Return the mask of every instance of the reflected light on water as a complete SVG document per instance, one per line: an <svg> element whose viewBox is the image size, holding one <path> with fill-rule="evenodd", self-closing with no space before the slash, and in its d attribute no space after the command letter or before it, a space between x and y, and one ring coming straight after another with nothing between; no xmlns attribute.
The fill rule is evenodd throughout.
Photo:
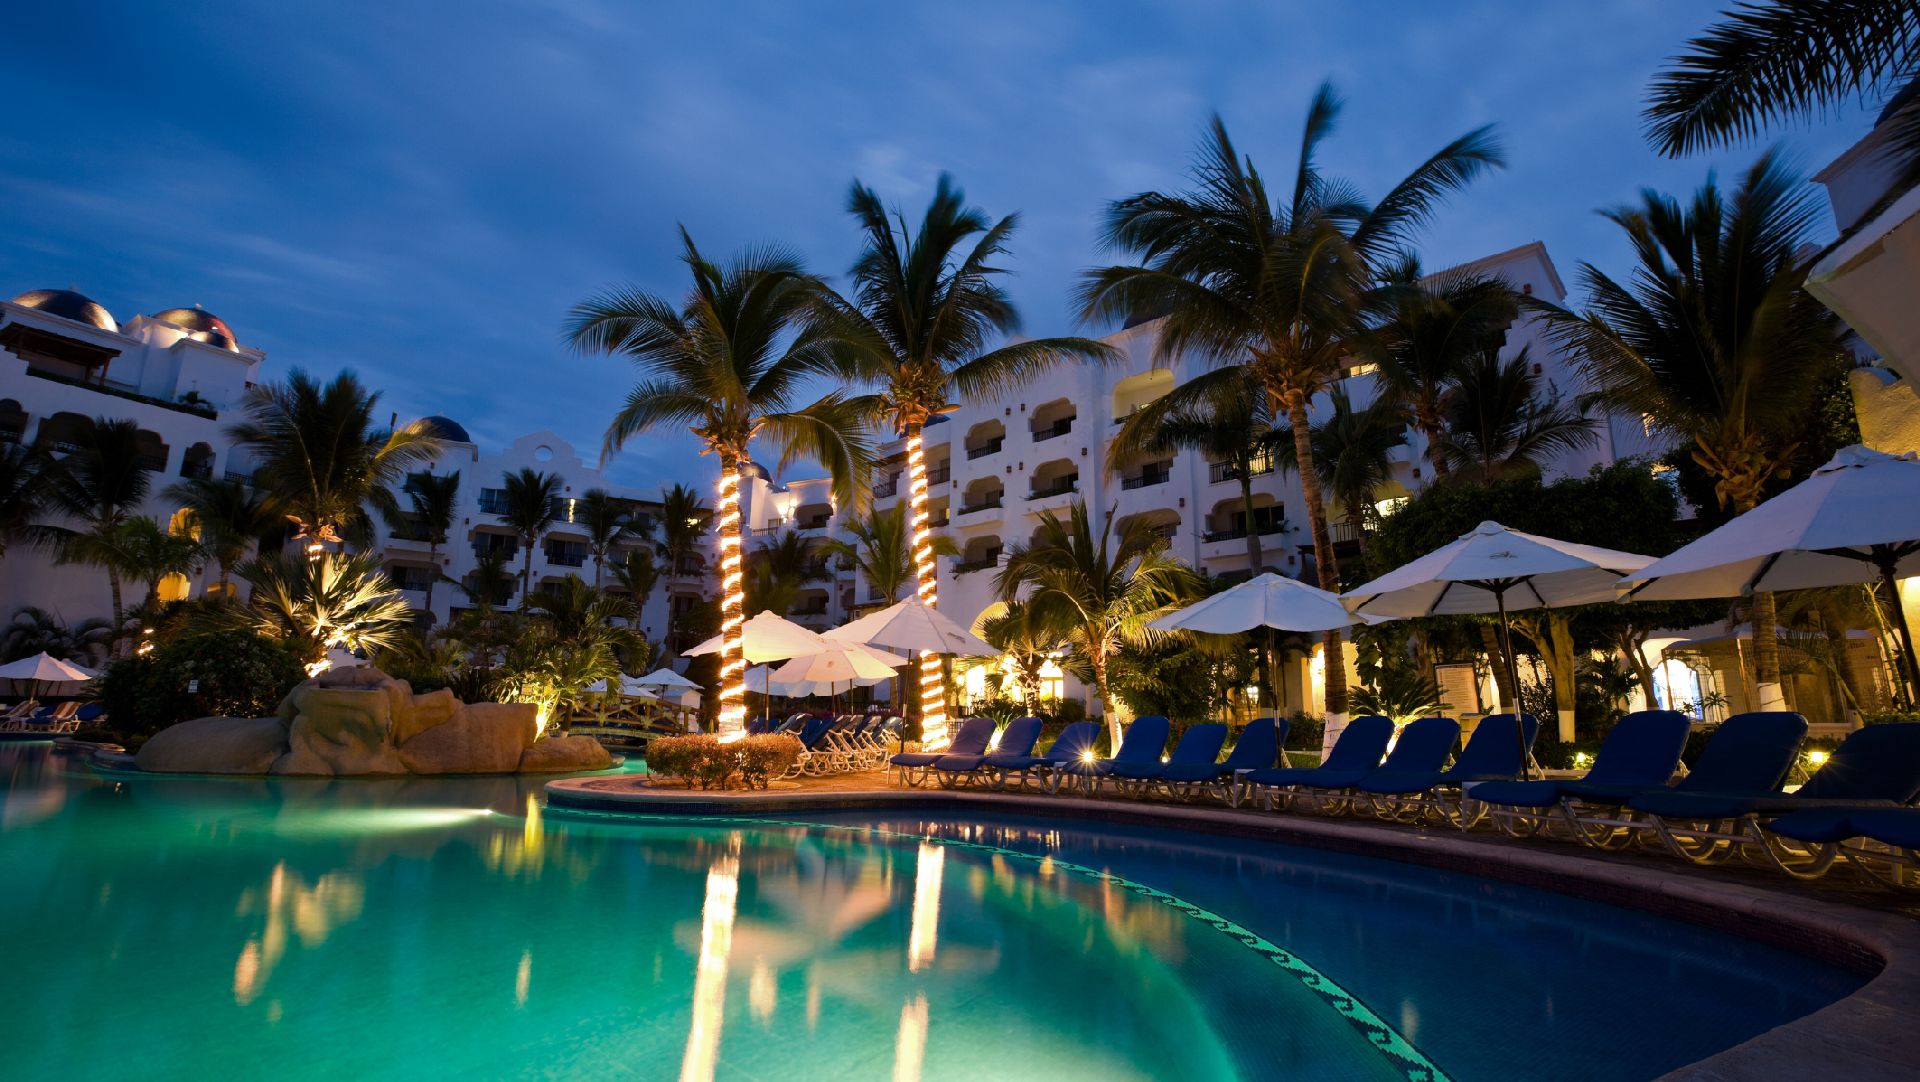
<svg viewBox="0 0 1920 1082"><path fill-rule="evenodd" d="M528 856L537 858L544 843L541 815L541 806L537 796L529 792L526 798L526 817L523 829L523 840Z"/></svg>
<svg viewBox="0 0 1920 1082"><path fill-rule="evenodd" d="M908 951L908 968L910 972L918 972L926 968L933 960L937 944L940 898L944 869L945 851L943 846L923 842L919 845Z"/></svg>
<svg viewBox="0 0 1920 1082"><path fill-rule="evenodd" d="M526 949L523 953L518 965L515 981L515 997L516 1005L524 1007L527 1003L530 987L530 982L532 959L531 949Z"/></svg>
<svg viewBox="0 0 1920 1082"><path fill-rule="evenodd" d="M260 913L265 918L262 932L248 940L235 964L233 992L236 1003L243 1006L253 1002L286 952L290 931L303 948L312 949L323 945L336 927L361 915L365 894L360 878L348 872L327 873L310 888L297 872L290 872L283 862L275 865L263 894L257 887L243 893L235 914L242 917Z"/></svg>
<svg viewBox="0 0 1920 1082"><path fill-rule="evenodd" d="M731 853L715 860L708 871L702 915L701 943L693 999L692 1017L680 1075L682 1082L709 1082L713 1077L722 1024L726 980L738 892L738 854Z"/></svg>
<svg viewBox="0 0 1920 1082"><path fill-rule="evenodd" d="M903 1005L898 1028L893 1076L894 1082L919 1082L924 1059L928 1022L928 1002L924 994L917 994Z"/></svg>
<svg viewBox="0 0 1920 1082"><path fill-rule="evenodd" d="M777 1004L777 982L773 972L764 959L756 961L751 972L748 985L749 1005L752 1016L756 1021L764 1023L771 1020Z"/></svg>

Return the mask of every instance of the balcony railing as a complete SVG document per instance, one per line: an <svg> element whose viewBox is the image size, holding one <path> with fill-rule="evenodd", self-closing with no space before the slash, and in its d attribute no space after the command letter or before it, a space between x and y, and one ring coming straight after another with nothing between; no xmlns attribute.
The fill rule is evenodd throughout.
<svg viewBox="0 0 1920 1082"><path fill-rule="evenodd" d="M224 474L225 479L232 481L236 481L250 486L253 482L253 477L251 473L246 471L232 470L227 470Z"/></svg>
<svg viewBox="0 0 1920 1082"><path fill-rule="evenodd" d="M1240 471L1229 463L1211 463L1209 473L1211 483L1216 484L1240 480ZM1250 476L1256 477L1270 474L1275 470L1272 461L1268 457L1253 461Z"/></svg>
<svg viewBox="0 0 1920 1082"><path fill-rule="evenodd" d="M165 456L143 455L135 455L135 464L137 468L153 472L163 472L167 464Z"/></svg>
<svg viewBox="0 0 1920 1082"><path fill-rule="evenodd" d="M210 404L203 402L183 402L159 398L120 388L29 367L27 375L127 400L211 419L218 419L218 410Z"/></svg>
<svg viewBox="0 0 1920 1082"><path fill-rule="evenodd" d="M930 511L928 517L928 525L933 528L939 528L947 526L950 520L950 514L948 509L943 507Z"/></svg>
<svg viewBox="0 0 1920 1082"><path fill-rule="evenodd" d="M888 498L897 495L899 483L899 474L894 474L882 481L875 484L872 493L875 498Z"/></svg>
<svg viewBox="0 0 1920 1082"><path fill-rule="evenodd" d="M817 617L827 615L827 603L823 600L792 608L787 615L791 617Z"/></svg>
<svg viewBox="0 0 1920 1082"><path fill-rule="evenodd" d="M1003 447L1005 439L1004 435L995 438L977 447L971 446L966 449L966 454L969 461L975 460L998 453Z"/></svg>
<svg viewBox="0 0 1920 1082"><path fill-rule="evenodd" d="M208 461L198 463L183 463L180 473L182 477L197 479L211 479L213 472L212 464Z"/></svg>
<svg viewBox="0 0 1920 1082"><path fill-rule="evenodd" d="M589 558L589 553L583 549L576 549L551 547L546 550L546 560L551 565L571 567L583 567Z"/></svg>
<svg viewBox="0 0 1920 1082"><path fill-rule="evenodd" d="M1163 484L1171 480L1172 460L1150 463L1144 466L1139 476L1123 478L1122 483L1123 490L1131 490Z"/></svg>
<svg viewBox="0 0 1920 1082"><path fill-rule="evenodd" d="M1363 539L1365 532L1359 523L1349 519L1328 523L1330 541L1336 544L1347 543L1358 543Z"/></svg>
<svg viewBox="0 0 1920 1082"><path fill-rule="evenodd" d="M1243 540L1248 536L1248 529L1243 525L1237 525L1224 529L1207 531L1202 538L1208 542ZM1260 522L1256 523L1260 535L1264 537L1278 534L1284 532L1285 524L1283 520L1276 520L1271 522Z"/></svg>
<svg viewBox="0 0 1920 1082"><path fill-rule="evenodd" d="M983 498L982 502L964 505L959 509L958 514L963 516L990 509L997 509L1003 506L1003 493L997 492Z"/></svg>
<svg viewBox="0 0 1920 1082"><path fill-rule="evenodd" d="M1032 433L1033 442L1041 442L1053 439L1070 433L1076 417L1066 417L1044 428L1034 429Z"/></svg>
<svg viewBox="0 0 1920 1082"><path fill-rule="evenodd" d="M942 466L927 470L927 480L930 485L947 484L951 479L951 466Z"/></svg>
<svg viewBox="0 0 1920 1082"><path fill-rule="evenodd" d="M1029 500L1035 500L1064 495L1078 491L1078 475L1066 478L1044 487L1034 487L1029 494Z"/></svg>
<svg viewBox="0 0 1920 1082"><path fill-rule="evenodd" d="M798 529L822 529L830 525L832 514L828 513L813 516L798 521L797 525Z"/></svg>
<svg viewBox="0 0 1920 1082"><path fill-rule="evenodd" d="M1150 531L1153 535L1167 542L1171 542L1177 534L1179 528L1177 523L1169 523L1152 527Z"/></svg>
<svg viewBox="0 0 1920 1082"><path fill-rule="evenodd" d="M483 558L493 554L500 554L510 561L517 555L518 546L516 541L509 540L503 543L498 543L487 540L475 540L470 547L477 557Z"/></svg>
<svg viewBox="0 0 1920 1082"><path fill-rule="evenodd" d="M987 551L977 558L972 560L955 564L952 569L953 573L957 575L966 574L991 569L998 565L1001 550L996 548Z"/></svg>

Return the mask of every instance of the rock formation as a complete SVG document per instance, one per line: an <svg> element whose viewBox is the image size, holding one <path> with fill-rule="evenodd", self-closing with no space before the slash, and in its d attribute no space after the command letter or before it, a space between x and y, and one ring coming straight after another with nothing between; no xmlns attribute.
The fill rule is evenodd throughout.
<svg viewBox="0 0 1920 1082"><path fill-rule="evenodd" d="M588 736L535 740L536 709L532 704L462 703L447 689L416 696L409 684L370 667L331 670L292 689L273 717L256 719L210 717L181 722L153 736L134 758L141 769L161 773L264 774L303 776L424 775L582 771L610 767L611 756Z"/></svg>

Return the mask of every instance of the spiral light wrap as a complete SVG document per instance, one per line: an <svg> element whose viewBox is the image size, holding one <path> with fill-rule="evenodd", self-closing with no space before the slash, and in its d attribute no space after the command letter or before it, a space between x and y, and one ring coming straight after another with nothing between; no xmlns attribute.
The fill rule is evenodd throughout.
<svg viewBox="0 0 1920 1082"><path fill-rule="evenodd" d="M722 646L720 672L720 697L717 726L720 733L743 731L745 722L744 601L738 463L727 459L722 466L717 505L722 597Z"/></svg>
<svg viewBox="0 0 1920 1082"><path fill-rule="evenodd" d="M907 434L911 538L917 577L917 595L928 607L937 607L937 580L927 505L928 486L924 455L924 441L916 425ZM922 727L923 747L928 750L942 750L949 744L945 711L945 690L941 657L935 653L922 653L920 660Z"/></svg>

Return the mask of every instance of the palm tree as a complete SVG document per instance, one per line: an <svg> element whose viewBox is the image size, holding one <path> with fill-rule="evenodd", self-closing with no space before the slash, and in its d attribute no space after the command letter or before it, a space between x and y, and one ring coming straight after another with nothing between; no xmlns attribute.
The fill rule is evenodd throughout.
<svg viewBox="0 0 1920 1082"><path fill-rule="evenodd" d="M1055 365L1074 360L1107 360L1119 356L1111 346L1085 338L1061 337L992 343L1019 330L1020 316L1000 281L1007 269L996 265L1018 224L1017 214L994 221L983 211L966 205L964 195L944 173L917 228L910 231L905 216L890 215L876 193L856 181L849 194L848 211L859 223L865 244L851 271L854 307L842 306L868 374L880 384L877 405L905 437L914 568L919 596L930 605L938 605L938 584L928 516L922 430L929 419L965 399L990 398L1017 389ZM944 741L944 695L942 682L923 679L922 730L933 748ZM922 658L923 674L941 666L937 654Z"/></svg>
<svg viewBox="0 0 1920 1082"><path fill-rule="evenodd" d="M772 611L784 616L791 610L799 592L807 580L814 561L814 544L812 539L796 530L788 529L774 539L764 542L748 557L745 613L750 616L762 611Z"/></svg>
<svg viewBox="0 0 1920 1082"><path fill-rule="evenodd" d="M1534 302L1556 342L1578 357L1598 401L1629 416L1639 416L1691 447L1691 456L1714 480L1717 500L1741 514L1760 502L1765 485L1787 465L1817 384L1837 358L1840 328L1835 316L1802 288L1808 264L1800 255L1817 213L1810 191L1770 152L1748 169L1733 192L1725 194L1711 178L1686 206L1661 192L1644 191L1641 204L1605 212L1628 235L1638 260L1633 277L1624 285L1590 264L1582 264L1581 279L1589 295L1588 311L1581 315L1544 302ZM1756 678L1764 704L1778 694L1779 668L1773 596L1759 593L1752 601Z"/></svg>
<svg viewBox="0 0 1920 1082"><path fill-rule="evenodd" d="M824 554L842 561L865 579L872 593L883 605L898 601L903 590L916 579L916 563L911 549L907 514L909 505L902 503L887 509L875 509L865 516L850 519L845 525L850 539L832 538L818 546ZM952 538L944 534L931 534L927 540L932 556L957 556L960 550Z"/></svg>
<svg viewBox="0 0 1920 1082"><path fill-rule="evenodd" d="M292 641L302 659L317 664L329 649L370 650L396 648L410 638L412 611L382 571L378 553L349 554L322 552L313 557L281 552L263 553L237 568L238 575L251 586L246 608L237 611L239 620L259 633Z"/></svg>
<svg viewBox="0 0 1920 1082"><path fill-rule="evenodd" d="M1115 472L1134 459L1150 455L1170 455L1182 450L1195 450L1225 467L1239 484L1243 513L1250 527L1245 538L1249 567L1256 575L1264 565L1259 529L1250 528L1255 514L1253 479L1257 468L1270 465L1274 452L1285 444L1271 422L1267 397L1244 366L1235 366L1193 379L1130 415L1109 444L1107 468Z"/></svg>
<svg viewBox="0 0 1920 1082"><path fill-rule="evenodd" d="M44 653L54 657L90 665L97 664L110 648L114 630L101 620L89 619L70 625L63 624L56 614L34 606L25 606L15 611L11 623L0 632L0 660L9 661Z"/></svg>
<svg viewBox="0 0 1920 1082"><path fill-rule="evenodd" d="M1310 440L1314 453L1314 467L1324 488L1357 531L1374 515L1374 493L1392 480L1392 450L1407 443L1403 410L1387 398L1378 399L1364 408L1355 408L1344 387L1335 385L1329 396L1331 411L1327 418L1311 427ZM1283 467L1298 470L1294 447L1289 440L1278 447L1275 460Z"/></svg>
<svg viewBox="0 0 1920 1082"><path fill-rule="evenodd" d="M1141 193L1109 205L1104 232L1107 246L1139 257L1141 265L1107 267L1088 272L1080 291L1084 319L1111 319L1162 315L1155 353L1167 361L1189 354L1247 367L1267 397L1270 413L1288 420L1322 588L1337 592L1341 585L1310 441L1309 404L1339 373L1344 360L1371 351L1366 316L1372 292L1393 265L1404 264L1410 235L1431 217L1442 198L1504 160L1490 126L1474 130L1438 150L1371 207L1357 197L1352 186L1321 173L1315 154L1332 130L1341 105L1330 85L1322 85L1309 107L1292 189L1276 200L1252 162L1239 156L1220 118L1214 118L1188 193ZM1325 635L1327 711L1337 717L1347 712L1343 642L1338 631Z"/></svg>
<svg viewBox="0 0 1920 1082"><path fill-rule="evenodd" d="M151 488L151 472L142 466L139 429L136 421L99 418L82 422L69 438L76 447L48 476L47 504L79 523L79 529L56 527L49 530L58 562L88 564L100 567L107 573L110 591L112 618L116 634L123 628L125 616L121 586L129 567L116 532L143 504Z"/></svg>
<svg viewBox="0 0 1920 1082"><path fill-rule="evenodd" d="M981 626L981 637L1002 652L1002 659L1012 667L1014 681L1021 691L1025 708L1030 712L1037 710L1042 687L1042 671L1052 659L1070 646L1069 630L1056 619L1049 619L1045 606L1038 608L1025 601L1015 600L1005 604L1002 611L988 618Z"/></svg>
<svg viewBox="0 0 1920 1082"><path fill-rule="evenodd" d="M148 585L143 605L150 610L158 609L160 582L175 574L188 576L194 573L206 556L205 550L197 539L190 535L170 532L149 516L135 516L115 529L114 543L120 552L123 570L131 577Z"/></svg>
<svg viewBox="0 0 1920 1082"><path fill-rule="evenodd" d="M651 553L644 549L630 549L614 564L613 573L615 580L633 600L635 621L643 619L645 606L660 576L659 569Z"/></svg>
<svg viewBox="0 0 1920 1082"><path fill-rule="evenodd" d="M818 326L826 288L792 257L775 249L750 250L723 267L706 259L683 229L684 258L694 282L681 307L637 289L611 291L575 307L569 333L577 349L628 355L644 374L606 430L603 454L615 453L627 440L663 425L686 425L721 462L718 509L723 597L720 728L729 732L744 726L744 662L740 629L743 621L740 485L754 439L767 439L781 451L780 465L808 457L827 467L840 506L859 506L868 476L870 453L857 408L838 390L797 409L797 399L820 378L842 380L857 374L832 337Z"/></svg>
<svg viewBox="0 0 1920 1082"><path fill-rule="evenodd" d="M1518 313L1518 298L1504 281L1472 273L1451 273L1423 282L1416 265L1409 263L1400 275L1401 282L1385 291L1389 314L1377 331L1380 339L1378 384L1381 396L1403 408L1408 422L1425 437L1427 455L1436 475L1444 477L1450 465L1438 450L1447 432L1441 406L1469 362L1488 348L1499 348Z"/></svg>
<svg viewBox="0 0 1920 1082"><path fill-rule="evenodd" d="M442 576L439 554L440 546L448 541L456 513L460 474L458 470L442 476L426 471L415 471L408 474L400 494L406 499L406 507L398 516L389 519L390 528L425 541L428 545L432 574L428 576L425 594L425 610L432 617L434 585Z"/></svg>
<svg viewBox="0 0 1920 1082"><path fill-rule="evenodd" d="M1545 386L1545 378L1534 373L1527 348L1503 362L1495 349L1487 348L1467 364L1442 404L1443 433L1438 444L1429 449L1450 469L1482 483L1524 475L1535 475L1556 455L1589 447L1599 441L1598 420L1584 416L1577 406L1563 402Z"/></svg>
<svg viewBox="0 0 1920 1082"><path fill-rule="evenodd" d="M1818 115L1851 99L1892 95L1913 78L1920 59L1920 14L1909 0L1744 0L1701 34L1655 78L1644 114L1649 137L1660 153L1677 156L1751 137L1778 122ZM1907 160L1908 186L1920 157L1920 99L1896 97L1890 109L1894 146Z"/></svg>
<svg viewBox="0 0 1920 1082"><path fill-rule="evenodd" d="M532 590L531 573L534 552L540 538L558 517L554 505L562 492L563 480L559 475L524 467L517 472L504 474L504 498L500 516L504 524L513 530L522 549L523 567L520 577L523 607Z"/></svg>
<svg viewBox="0 0 1920 1082"><path fill-rule="evenodd" d="M588 534L588 546L595 565L594 587L599 588L603 581L605 561L617 545L646 542L647 531L644 521L635 517L625 502L616 499L604 489L594 488L586 491L576 503L575 520Z"/></svg>
<svg viewBox="0 0 1920 1082"><path fill-rule="evenodd" d="M370 503L387 515L398 511L392 488L401 483L410 467L428 462L440 447L428 426L419 421L390 432L375 429L374 420L380 394L366 390L351 372L343 372L324 386L297 368L284 384L265 383L248 390L244 405L249 419L228 429L236 447L247 449L256 466L253 481L267 496L271 505L296 527L295 539L308 538L310 552L322 543L339 542L349 533L366 539L370 524L365 507Z"/></svg>
<svg viewBox="0 0 1920 1082"><path fill-rule="evenodd" d="M38 517L48 501L48 488L52 479L49 473L53 463L41 448L15 443L0 445L0 559L14 541L36 539Z"/></svg>
<svg viewBox="0 0 1920 1082"><path fill-rule="evenodd" d="M1071 628L1067 638L1090 668L1114 747L1118 746L1121 731L1108 686L1109 661L1123 645L1148 641L1157 636L1146 625L1171 610L1179 600L1198 593L1199 577L1167 553L1165 543L1147 522L1136 518L1117 522L1109 512L1096 536L1085 502L1075 500L1065 521L1052 511L1043 512L1031 543L1014 545L994 582L1001 599L1012 603L1023 588L1031 590L1026 599L1040 620Z"/></svg>
<svg viewBox="0 0 1920 1082"><path fill-rule="evenodd" d="M170 500L179 502L188 513L192 529L206 554L220 569L219 587L222 594L231 594L232 572L262 538L275 530L280 520L254 490L242 481L226 478L199 478L177 482L166 489L164 495Z"/></svg>
<svg viewBox="0 0 1920 1082"><path fill-rule="evenodd" d="M682 566L701 550L703 537L711 525L712 514L697 490L683 484L677 483L662 490L660 536L656 544L656 552L664 563L669 585L673 584L682 573Z"/></svg>

